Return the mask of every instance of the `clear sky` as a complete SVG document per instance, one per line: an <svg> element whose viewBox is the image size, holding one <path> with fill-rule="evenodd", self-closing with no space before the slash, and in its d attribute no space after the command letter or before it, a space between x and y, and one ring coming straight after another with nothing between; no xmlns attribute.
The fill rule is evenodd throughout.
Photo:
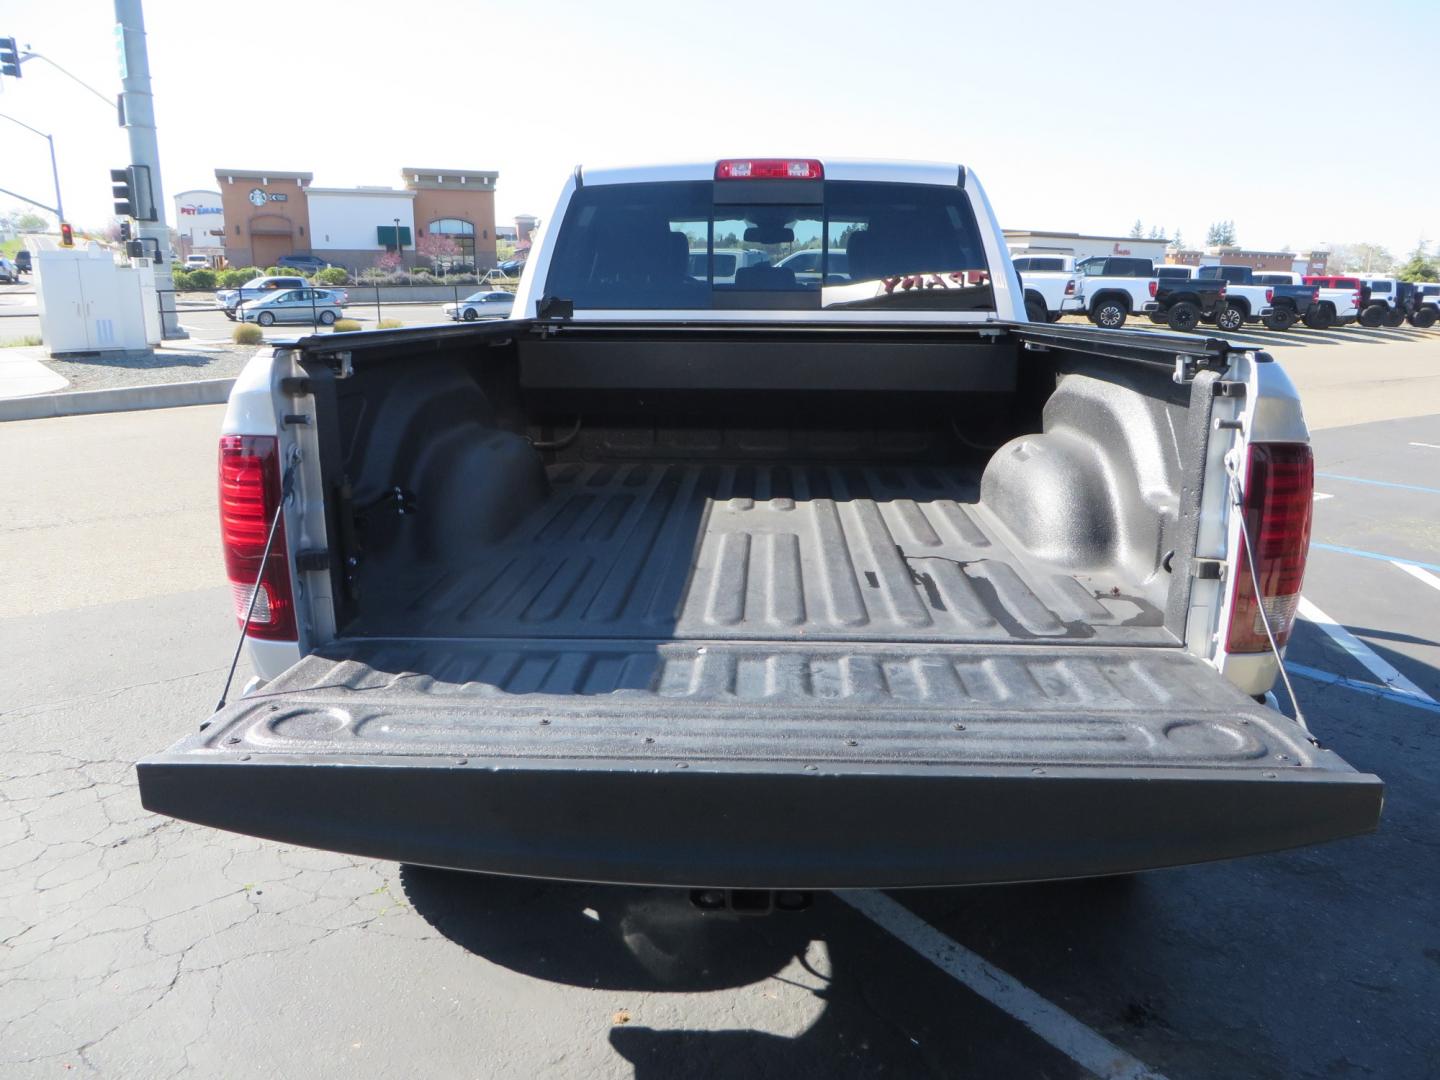
<svg viewBox="0 0 1440 1080"><path fill-rule="evenodd" d="M979 174L1005 227L1125 233L1136 218L1198 246L1212 220L1233 218L1241 245L1268 248L1374 241L1404 255L1421 236L1440 241L1440 124L1435 87L1440 0L1392 0L1204 5L1160 2L856 2L581 0L332 0L325 2L146 0L146 13L166 194L215 186L215 167L312 171L317 185L400 184L399 166L498 169L498 217L549 213L559 184L575 162L699 159L761 153L938 159L965 163ZM114 110L38 60L0 88L0 110L55 135L66 209L73 222L99 225L109 218L108 170L129 161ZM0 0L0 36L15 36L110 95L119 90L111 0ZM0 185L48 202L52 189L44 141L0 120Z"/></svg>

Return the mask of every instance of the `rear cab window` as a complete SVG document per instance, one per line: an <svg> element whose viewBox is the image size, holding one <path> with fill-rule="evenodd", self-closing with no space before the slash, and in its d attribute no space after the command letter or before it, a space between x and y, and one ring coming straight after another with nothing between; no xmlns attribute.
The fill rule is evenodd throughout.
<svg viewBox="0 0 1440 1080"><path fill-rule="evenodd" d="M827 180L823 181L669 181L594 185L576 190L560 227L545 289L548 295L572 300L577 309L742 309L820 310L821 306L879 306L891 300L911 309L994 311L994 300L981 235L965 192L958 186ZM883 282L883 288L859 289L822 297L822 288L863 282Z"/></svg>

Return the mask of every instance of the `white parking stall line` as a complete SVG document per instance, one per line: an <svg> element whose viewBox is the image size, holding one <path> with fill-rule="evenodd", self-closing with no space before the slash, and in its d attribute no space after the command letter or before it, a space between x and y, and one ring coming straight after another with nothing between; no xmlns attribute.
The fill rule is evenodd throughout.
<svg viewBox="0 0 1440 1080"><path fill-rule="evenodd" d="M1164 1076L1137 1060L1074 1017L915 915L908 908L879 891L845 891L834 894L929 962L1013 1018L1082 1067L1105 1080L1164 1080Z"/></svg>
<svg viewBox="0 0 1440 1080"><path fill-rule="evenodd" d="M1411 441L1409 445L1417 447L1435 449L1440 450L1440 444L1433 444L1422 442Z"/></svg>
<svg viewBox="0 0 1440 1080"><path fill-rule="evenodd" d="M1397 561L1391 561L1393 565L1424 583L1440 591L1440 578L1426 570L1420 567Z"/></svg>
<svg viewBox="0 0 1440 1080"><path fill-rule="evenodd" d="M1313 501L1319 501L1332 498L1332 494L1327 493L1313 492Z"/></svg>
<svg viewBox="0 0 1440 1080"><path fill-rule="evenodd" d="M1430 704L1437 704L1427 693L1402 674L1346 628L1327 615L1307 599L1302 597L1299 604L1299 614L1325 633L1380 680L1381 684L1398 693L1413 697Z"/></svg>

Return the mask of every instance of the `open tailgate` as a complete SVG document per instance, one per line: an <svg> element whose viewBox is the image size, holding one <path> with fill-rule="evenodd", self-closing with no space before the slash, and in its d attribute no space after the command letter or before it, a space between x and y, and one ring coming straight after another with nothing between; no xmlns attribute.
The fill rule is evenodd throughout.
<svg viewBox="0 0 1440 1080"><path fill-rule="evenodd" d="M334 642L259 691L227 706L193 735L138 765L142 803L152 811L245 834L387 860L519 875L617 883L766 888L890 887L1011 881L1117 873L1278 850L1374 830L1384 786L1313 742L1290 720L1245 696L1198 659L1174 648L792 644L683 641L422 641L371 639Z"/></svg>

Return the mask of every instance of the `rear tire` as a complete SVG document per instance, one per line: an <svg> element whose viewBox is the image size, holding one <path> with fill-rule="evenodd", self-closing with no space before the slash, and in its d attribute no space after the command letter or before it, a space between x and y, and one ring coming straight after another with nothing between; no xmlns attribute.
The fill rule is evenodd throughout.
<svg viewBox="0 0 1440 1080"><path fill-rule="evenodd" d="M1025 301L1025 308L1028 321L1035 323L1049 323L1048 310L1043 300L1028 296Z"/></svg>
<svg viewBox="0 0 1440 1080"><path fill-rule="evenodd" d="M1358 318L1361 325L1367 328L1377 328L1381 326L1385 313L1385 308L1380 305L1372 305L1363 309Z"/></svg>
<svg viewBox="0 0 1440 1080"><path fill-rule="evenodd" d="M259 325L268 327L275 323L275 317L272 312L262 311L257 316L256 320Z"/></svg>
<svg viewBox="0 0 1440 1080"><path fill-rule="evenodd" d="M1271 313L1263 318L1264 325L1269 329L1275 331L1288 331L1298 321L1295 311L1287 306L1273 309Z"/></svg>
<svg viewBox="0 0 1440 1080"><path fill-rule="evenodd" d="M1327 303L1313 308L1306 315L1304 320L1307 327L1317 330L1329 329L1334 325L1335 317L1333 309Z"/></svg>
<svg viewBox="0 0 1440 1080"><path fill-rule="evenodd" d="M1200 314L1198 306L1190 301L1180 301L1173 305L1168 312L1167 322L1170 328L1178 332L1190 332L1198 325Z"/></svg>
<svg viewBox="0 0 1440 1080"><path fill-rule="evenodd" d="M1124 326L1128 315L1128 311L1124 303L1118 300L1111 299L1099 302L1092 310L1091 319L1097 326L1107 329L1118 329Z"/></svg>
<svg viewBox="0 0 1440 1080"><path fill-rule="evenodd" d="M1432 307L1426 307L1411 315L1409 319L1411 326L1422 329L1427 329L1435 325L1440 316L1440 311Z"/></svg>
<svg viewBox="0 0 1440 1080"><path fill-rule="evenodd" d="M477 312L472 308L468 308L463 311L462 317L464 321L475 321L479 318Z"/></svg>
<svg viewBox="0 0 1440 1080"><path fill-rule="evenodd" d="M1383 325L1387 328L1398 328L1405 322L1405 313L1397 309L1387 309L1384 313L1382 319Z"/></svg>
<svg viewBox="0 0 1440 1080"><path fill-rule="evenodd" d="M1243 326L1245 321L1245 315L1241 309L1227 305L1216 312L1216 324L1219 329L1226 332L1232 332L1240 330Z"/></svg>
<svg viewBox="0 0 1440 1080"><path fill-rule="evenodd" d="M333 325L336 321L336 316L334 312L329 310L319 313L318 317L320 324L327 326Z"/></svg>

